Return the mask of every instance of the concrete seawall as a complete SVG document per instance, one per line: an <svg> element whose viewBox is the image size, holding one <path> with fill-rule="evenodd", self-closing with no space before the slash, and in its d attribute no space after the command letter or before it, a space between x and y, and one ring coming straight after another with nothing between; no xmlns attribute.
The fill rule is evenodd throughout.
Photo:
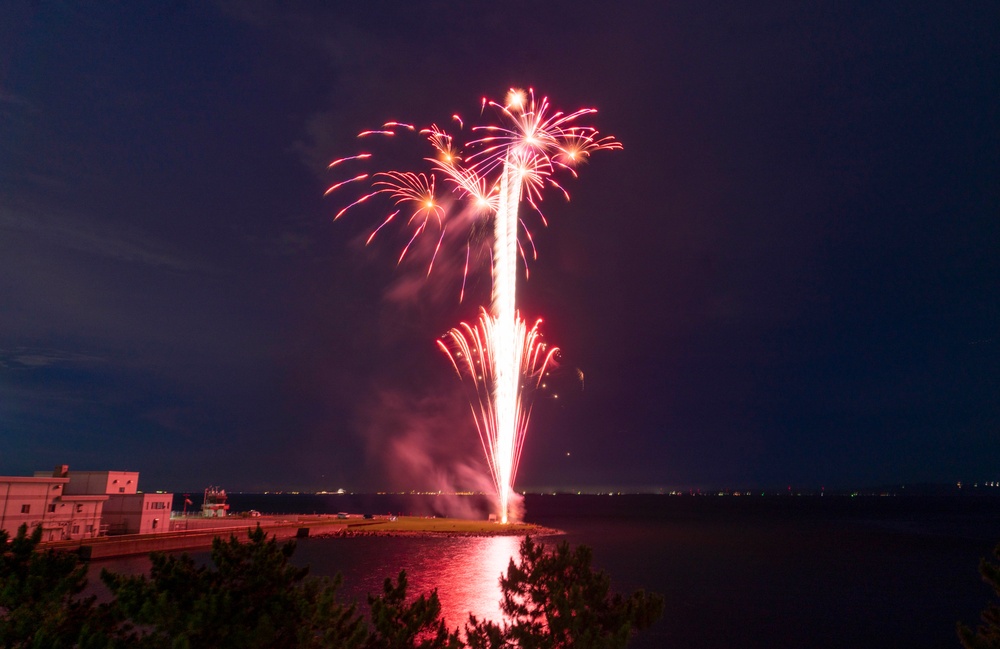
<svg viewBox="0 0 1000 649"><path fill-rule="evenodd" d="M259 526L279 540L294 538L304 538L317 533L329 534L342 532L347 526L344 522L312 517L304 520L292 521L285 520L277 521L264 518L251 520L228 521L222 526L174 531L157 534L127 535L104 537L71 541L60 541L40 544L40 549L52 549L78 552L86 559L97 559L150 553L156 551L165 552L209 548L215 538L228 539L231 534L244 541L248 532Z"/></svg>

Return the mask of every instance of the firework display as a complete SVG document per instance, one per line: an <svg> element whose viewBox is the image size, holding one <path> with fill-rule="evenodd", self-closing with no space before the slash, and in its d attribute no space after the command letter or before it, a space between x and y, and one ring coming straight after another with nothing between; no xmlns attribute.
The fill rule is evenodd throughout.
<svg viewBox="0 0 1000 649"><path fill-rule="evenodd" d="M369 244L385 226L398 221L410 233L396 263L405 259L416 241L428 236L435 237L426 272L431 273L447 232L491 222L493 236L490 260L492 295L490 310L483 309L475 326L463 322L437 342L470 390L470 404L497 494L499 521L508 522L509 506L531 410L531 396L558 351L540 341L539 320L529 329L515 307L519 260L526 265L536 255L530 232L519 215L519 205L526 202L544 226L547 222L539 206L547 189L553 189L569 200L569 195L556 178L561 172L577 177L576 168L595 151L621 149L621 143L577 122L597 111L589 107L568 114L552 109L547 98L536 99L533 91L510 90L503 105L483 98L481 111L495 113L499 123L473 126L471 139L459 147L453 135L434 125L418 131L413 125L393 121L359 134L362 139L417 132L429 142L435 155L426 159L430 169L420 172L391 170L356 174L334 183L325 193L343 193L358 186L366 188L336 213L335 220L380 195L392 205L366 240ZM371 153L361 153L332 161L330 168L342 169L370 162ZM466 237L461 298L465 296L465 281L470 271L471 236ZM464 121L457 114L452 117L459 130L464 129Z"/></svg>

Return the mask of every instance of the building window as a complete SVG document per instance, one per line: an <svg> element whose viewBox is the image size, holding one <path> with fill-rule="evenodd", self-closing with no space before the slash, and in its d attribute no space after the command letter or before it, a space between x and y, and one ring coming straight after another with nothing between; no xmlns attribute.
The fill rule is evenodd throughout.
<svg viewBox="0 0 1000 649"><path fill-rule="evenodd" d="M53 503L48 505L47 511L50 513L54 513L57 506Z"/></svg>
<svg viewBox="0 0 1000 649"><path fill-rule="evenodd" d="M93 525L91 524L86 526L86 531L88 534L93 532Z"/></svg>
<svg viewBox="0 0 1000 649"><path fill-rule="evenodd" d="M80 528L80 526L78 525L74 525L72 528L72 534L79 534Z"/></svg>
<svg viewBox="0 0 1000 649"><path fill-rule="evenodd" d="M23 504L21 508L21 512L22 514L26 514L30 513L30 505L28 504Z"/></svg>
<svg viewBox="0 0 1000 649"><path fill-rule="evenodd" d="M81 504L77 504L76 507L76 512L78 513L82 513L84 509L84 506Z"/></svg>
<svg viewBox="0 0 1000 649"><path fill-rule="evenodd" d="M119 487L119 493L124 493L125 491L125 487Z"/></svg>

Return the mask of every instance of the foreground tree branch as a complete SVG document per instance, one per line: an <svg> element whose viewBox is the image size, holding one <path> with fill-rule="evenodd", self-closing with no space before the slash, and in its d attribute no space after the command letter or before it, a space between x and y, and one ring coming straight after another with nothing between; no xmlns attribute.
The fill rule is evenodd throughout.
<svg viewBox="0 0 1000 649"><path fill-rule="evenodd" d="M336 597L340 579L315 578L291 563L295 541L280 544L258 527L243 542L233 537L213 541L210 565L198 565L190 556L152 553L150 575L127 576L103 570L101 578L113 595L112 601L97 606L94 596L80 597L86 584L86 567L75 553L39 551L40 530L29 536L23 526L11 544L0 534L0 646L29 649L228 649L463 649L558 649L614 649L625 647L636 631L647 628L662 614L663 598L639 591L627 597L611 592L609 576L592 568L590 548L561 544L551 551L527 537L521 544L519 561L512 560L501 581L503 622L499 624L470 617L463 635L446 627L436 591L408 598L406 572L385 581L381 594L368 596L370 617L367 621L352 604L344 604Z"/></svg>
<svg viewBox="0 0 1000 649"><path fill-rule="evenodd" d="M592 567L592 551L584 545L573 549L564 541L551 551L526 536L520 547L520 563L511 560L506 574L500 580L503 595L501 606L505 619L503 626L487 621L483 623L471 617L466 629L468 645L475 649L518 647L522 649L613 649L625 647L636 632L647 628L662 615L664 603L662 596L638 591L627 597L611 591L610 576Z"/></svg>
<svg viewBox="0 0 1000 649"><path fill-rule="evenodd" d="M980 572L983 580L992 587L998 599L990 603L981 615L981 623L975 631L962 623L958 623L958 636L965 649L1000 649L1000 564L995 564L983 558L980 563ZM1000 561L1000 544L994 550L994 556Z"/></svg>

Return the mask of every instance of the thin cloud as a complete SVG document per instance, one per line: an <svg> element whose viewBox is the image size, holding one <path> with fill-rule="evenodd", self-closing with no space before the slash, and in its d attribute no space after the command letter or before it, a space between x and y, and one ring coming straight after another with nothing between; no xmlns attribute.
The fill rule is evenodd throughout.
<svg viewBox="0 0 1000 649"><path fill-rule="evenodd" d="M107 226L99 225L95 221L50 214L17 212L7 209L0 209L0 228L33 235L46 243L67 249L123 261L187 272L211 270L206 266L159 249L156 243L141 240L137 237L128 238L105 231Z"/></svg>
<svg viewBox="0 0 1000 649"><path fill-rule="evenodd" d="M23 106L29 106L30 102L24 97L0 90L0 103L9 104L13 104Z"/></svg>
<svg viewBox="0 0 1000 649"><path fill-rule="evenodd" d="M9 369L37 369L75 364L84 364L103 363L105 359L95 355L50 348L15 347L6 349L0 347L0 366Z"/></svg>

